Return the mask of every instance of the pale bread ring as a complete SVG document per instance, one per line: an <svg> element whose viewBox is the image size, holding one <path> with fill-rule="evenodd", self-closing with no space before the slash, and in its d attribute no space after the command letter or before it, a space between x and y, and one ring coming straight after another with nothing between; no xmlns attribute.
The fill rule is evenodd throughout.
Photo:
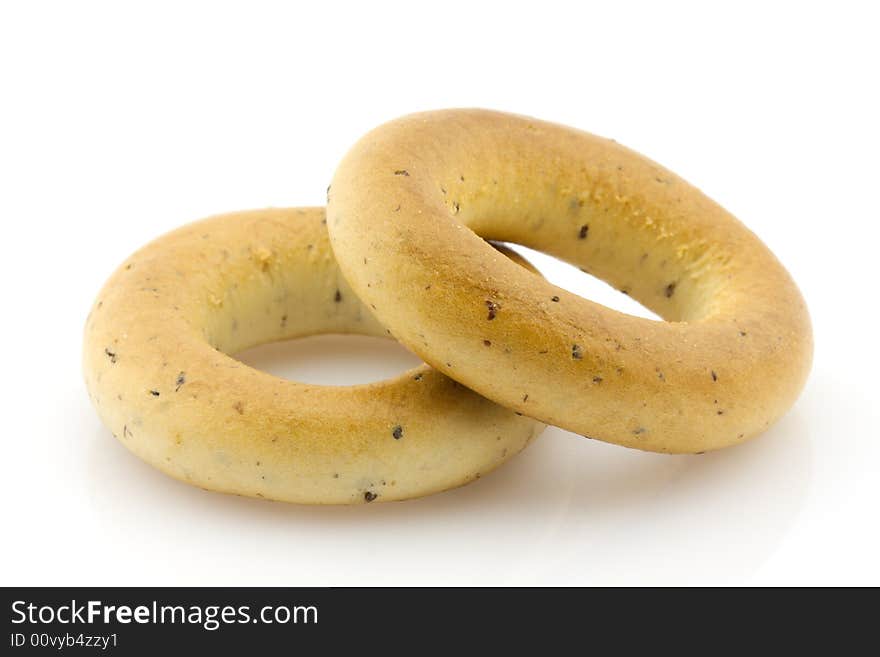
<svg viewBox="0 0 880 657"><path fill-rule="evenodd" d="M543 428L540 423L490 402L424 364L387 382L346 387L310 385L280 379L249 367L227 355L259 343L319 333L387 334L341 278L328 242L323 209L264 209L213 217L172 231L136 252L113 274L96 300L86 325L83 356L86 385L102 420L126 447L155 467L176 478L207 489L298 503L343 504L406 499L450 488L478 478L518 452Z"/></svg>
<svg viewBox="0 0 880 657"><path fill-rule="evenodd" d="M341 268L358 295L376 308L377 317L427 362L490 399L551 424L598 439L647 450L667 452L700 452L738 443L763 431L794 403L808 375L813 349L807 308L791 277L764 244L733 216L669 170L618 144L574 129L519 116L479 110L448 110L407 116L373 130L350 150L335 175L328 197L328 220L332 245ZM652 321L617 312L569 293L509 263L486 246L482 238L519 243L560 257L626 292L669 322Z"/></svg>

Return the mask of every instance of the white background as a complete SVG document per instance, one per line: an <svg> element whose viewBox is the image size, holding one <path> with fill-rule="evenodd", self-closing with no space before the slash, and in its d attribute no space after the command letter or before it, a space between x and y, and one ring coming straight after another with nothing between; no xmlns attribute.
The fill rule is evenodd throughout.
<svg viewBox="0 0 880 657"><path fill-rule="evenodd" d="M3 295L2 415L0 453L3 532L0 584L50 584L880 584L880 433L877 311L878 187L880 168L877 20L869 3L675 3L426 3L396 3L78 3L4 2L0 11L0 207ZM699 457L654 455L597 443L552 428L507 466L465 488L412 502L340 508L300 507L208 493L171 480L133 457L103 428L88 402L80 372L81 330L91 301L110 272L137 246L185 222L218 212L265 206L320 205L336 162L363 131L409 111L455 106L480 106L533 115L615 138L672 168L738 215L772 247L799 282L812 312L817 347L812 375L799 402L779 424L751 444ZM337 384L378 379L406 368L415 358L390 342L329 337L254 350L245 361L285 376ZM632 302L588 277L543 257L539 263L557 284L619 309L640 313Z"/></svg>

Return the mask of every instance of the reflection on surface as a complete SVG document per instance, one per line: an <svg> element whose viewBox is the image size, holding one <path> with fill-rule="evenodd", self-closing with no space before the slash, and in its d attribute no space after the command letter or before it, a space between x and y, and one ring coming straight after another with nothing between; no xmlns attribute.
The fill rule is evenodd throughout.
<svg viewBox="0 0 880 657"><path fill-rule="evenodd" d="M125 572L125 582L151 583L315 585L368 584L580 584L738 582L756 570L777 546L800 509L811 477L811 447L804 423L793 413L761 438L738 447L700 456L670 456L644 453L591 441L551 427L520 456L474 483L446 493L406 502L350 507L304 507L210 493L176 482L139 461L97 424L88 452L91 493L96 523L108 549L124 549L136 561L143 560L141 573ZM161 564L174 563L173 575ZM105 573L108 582L122 573Z"/></svg>

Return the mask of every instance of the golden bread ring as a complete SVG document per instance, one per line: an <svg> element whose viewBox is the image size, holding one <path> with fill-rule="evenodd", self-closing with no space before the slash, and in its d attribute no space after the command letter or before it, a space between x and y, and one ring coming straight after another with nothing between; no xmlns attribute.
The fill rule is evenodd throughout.
<svg viewBox="0 0 880 657"><path fill-rule="evenodd" d="M320 333L355 333L386 336L386 331L352 292L339 273L328 241L323 208L273 209L228 214L196 222L167 234L136 252L112 275L95 302L86 325L83 356L86 385L102 420L128 449L164 473L206 489L298 503L345 504L406 499L447 489L478 478L520 451L542 428L542 424L492 403L424 364L383 383L342 387L311 385L280 379L247 366L227 355L260 343Z"/></svg>
<svg viewBox="0 0 880 657"><path fill-rule="evenodd" d="M609 442L660 452L701 452L738 443L760 433L794 404L811 365L812 337L807 308L793 280L769 249L732 215L670 171L615 142L577 130L524 117L482 110L448 110L407 116L374 129L353 147L337 170L328 195L328 221L332 247L346 279L394 335L431 365L494 401L551 424ZM515 266L489 248L482 238L524 244L576 265L625 292L668 321L654 321L617 312L569 293Z"/></svg>

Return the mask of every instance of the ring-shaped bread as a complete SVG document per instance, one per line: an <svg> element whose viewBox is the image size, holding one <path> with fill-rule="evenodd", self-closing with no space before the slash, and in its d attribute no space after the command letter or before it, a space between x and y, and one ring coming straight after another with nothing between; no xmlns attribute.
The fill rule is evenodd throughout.
<svg viewBox="0 0 880 657"><path fill-rule="evenodd" d="M492 403L424 364L395 378L372 384L340 387L305 384L281 379L247 366L228 355L261 343L320 333L355 333L386 337L386 332L350 289L338 271L328 240L323 208L259 210L222 215L193 223L167 234L136 252L113 274L100 293L86 323L83 358L85 379L91 398L104 424L136 455L171 476L206 489L298 503L345 504L411 498L461 485L485 474L521 450L542 428L542 424Z"/></svg>
<svg viewBox="0 0 880 657"><path fill-rule="evenodd" d="M811 364L812 338L807 308L793 280L769 249L735 217L669 170L615 142L571 128L519 116L481 110L446 110L406 116L371 131L352 148L337 170L328 193L328 223L333 249L344 275L384 325L428 363L492 400L548 423L602 440L659 452L701 452L741 442L763 431L792 405L803 386ZM628 294L667 321L655 321L618 312L576 296L516 266L487 246L483 239L520 243L572 263Z"/></svg>

